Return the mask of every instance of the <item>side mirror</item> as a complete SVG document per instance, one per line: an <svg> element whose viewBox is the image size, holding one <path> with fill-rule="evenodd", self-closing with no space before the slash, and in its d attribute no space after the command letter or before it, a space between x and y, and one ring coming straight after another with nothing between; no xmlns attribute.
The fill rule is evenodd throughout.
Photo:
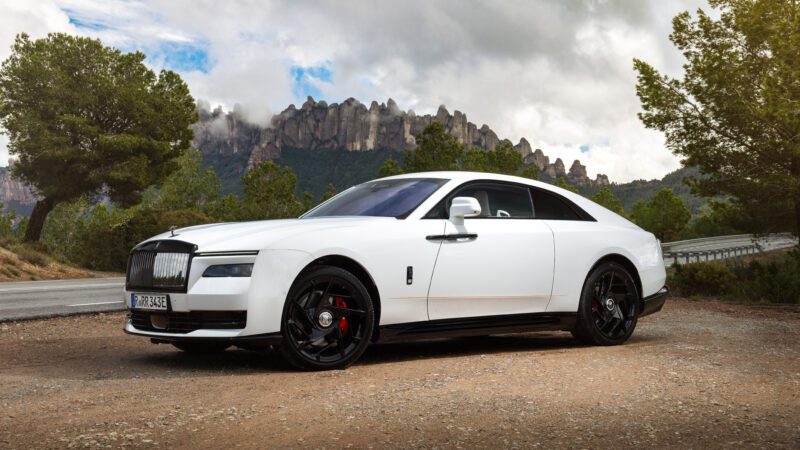
<svg viewBox="0 0 800 450"><path fill-rule="evenodd" d="M481 206L477 199L470 197L457 197L452 200L450 208L450 213L449 220L458 225L463 224L464 217L471 217L479 215L481 212Z"/></svg>

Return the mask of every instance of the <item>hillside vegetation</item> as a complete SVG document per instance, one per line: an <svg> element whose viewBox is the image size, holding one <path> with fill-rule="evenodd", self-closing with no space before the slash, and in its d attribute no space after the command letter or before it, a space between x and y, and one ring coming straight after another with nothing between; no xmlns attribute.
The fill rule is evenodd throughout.
<svg viewBox="0 0 800 450"><path fill-rule="evenodd" d="M38 251L27 246L6 241L0 244L0 282L13 281L30 281L87 278L97 278L122 276L122 273L95 271L76 267L58 261L45 253Z"/></svg>

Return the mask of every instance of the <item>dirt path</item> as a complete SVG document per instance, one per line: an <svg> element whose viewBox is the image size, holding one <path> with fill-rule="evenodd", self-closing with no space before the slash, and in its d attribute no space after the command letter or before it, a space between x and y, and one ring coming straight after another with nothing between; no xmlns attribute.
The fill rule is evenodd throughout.
<svg viewBox="0 0 800 450"><path fill-rule="evenodd" d="M662 313L643 319L629 344L611 348L581 347L564 334L508 336L372 346L359 364L345 371L306 373L294 372L275 355L233 349L214 357L195 357L121 333L123 313L0 324L0 448L129 447L191 448L342 447L656 447L800 447L800 308L769 308L670 300Z"/></svg>

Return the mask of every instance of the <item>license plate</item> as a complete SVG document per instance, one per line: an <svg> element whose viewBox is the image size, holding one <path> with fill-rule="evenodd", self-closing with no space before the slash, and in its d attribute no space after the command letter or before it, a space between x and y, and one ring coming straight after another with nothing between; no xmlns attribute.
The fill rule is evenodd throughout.
<svg viewBox="0 0 800 450"><path fill-rule="evenodd" d="M131 309L168 311L168 295L164 294L131 294Z"/></svg>

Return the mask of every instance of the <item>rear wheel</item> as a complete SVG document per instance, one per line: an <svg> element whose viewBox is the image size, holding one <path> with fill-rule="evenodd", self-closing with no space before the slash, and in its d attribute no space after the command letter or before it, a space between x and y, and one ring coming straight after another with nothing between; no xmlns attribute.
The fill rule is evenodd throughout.
<svg viewBox="0 0 800 450"><path fill-rule="evenodd" d="M283 339L279 348L282 354L291 364L302 369L313 370L341 369L353 363L362 355L369 343L374 325L374 313L371 299L367 290L357 277L340 268L328 266L320 266L298 280L291 290L284 308L281 331Z"/></svg>
<svg viewBox="0 0 800 450"><path fill-rule="evenodd" d="M639 316L639 293L632 276L624 266L613 262L606 262L594 269L587 278L583 287L576 324L572 334L582 342L593 345L616 345L624 343L634 331Z"/></svg>

